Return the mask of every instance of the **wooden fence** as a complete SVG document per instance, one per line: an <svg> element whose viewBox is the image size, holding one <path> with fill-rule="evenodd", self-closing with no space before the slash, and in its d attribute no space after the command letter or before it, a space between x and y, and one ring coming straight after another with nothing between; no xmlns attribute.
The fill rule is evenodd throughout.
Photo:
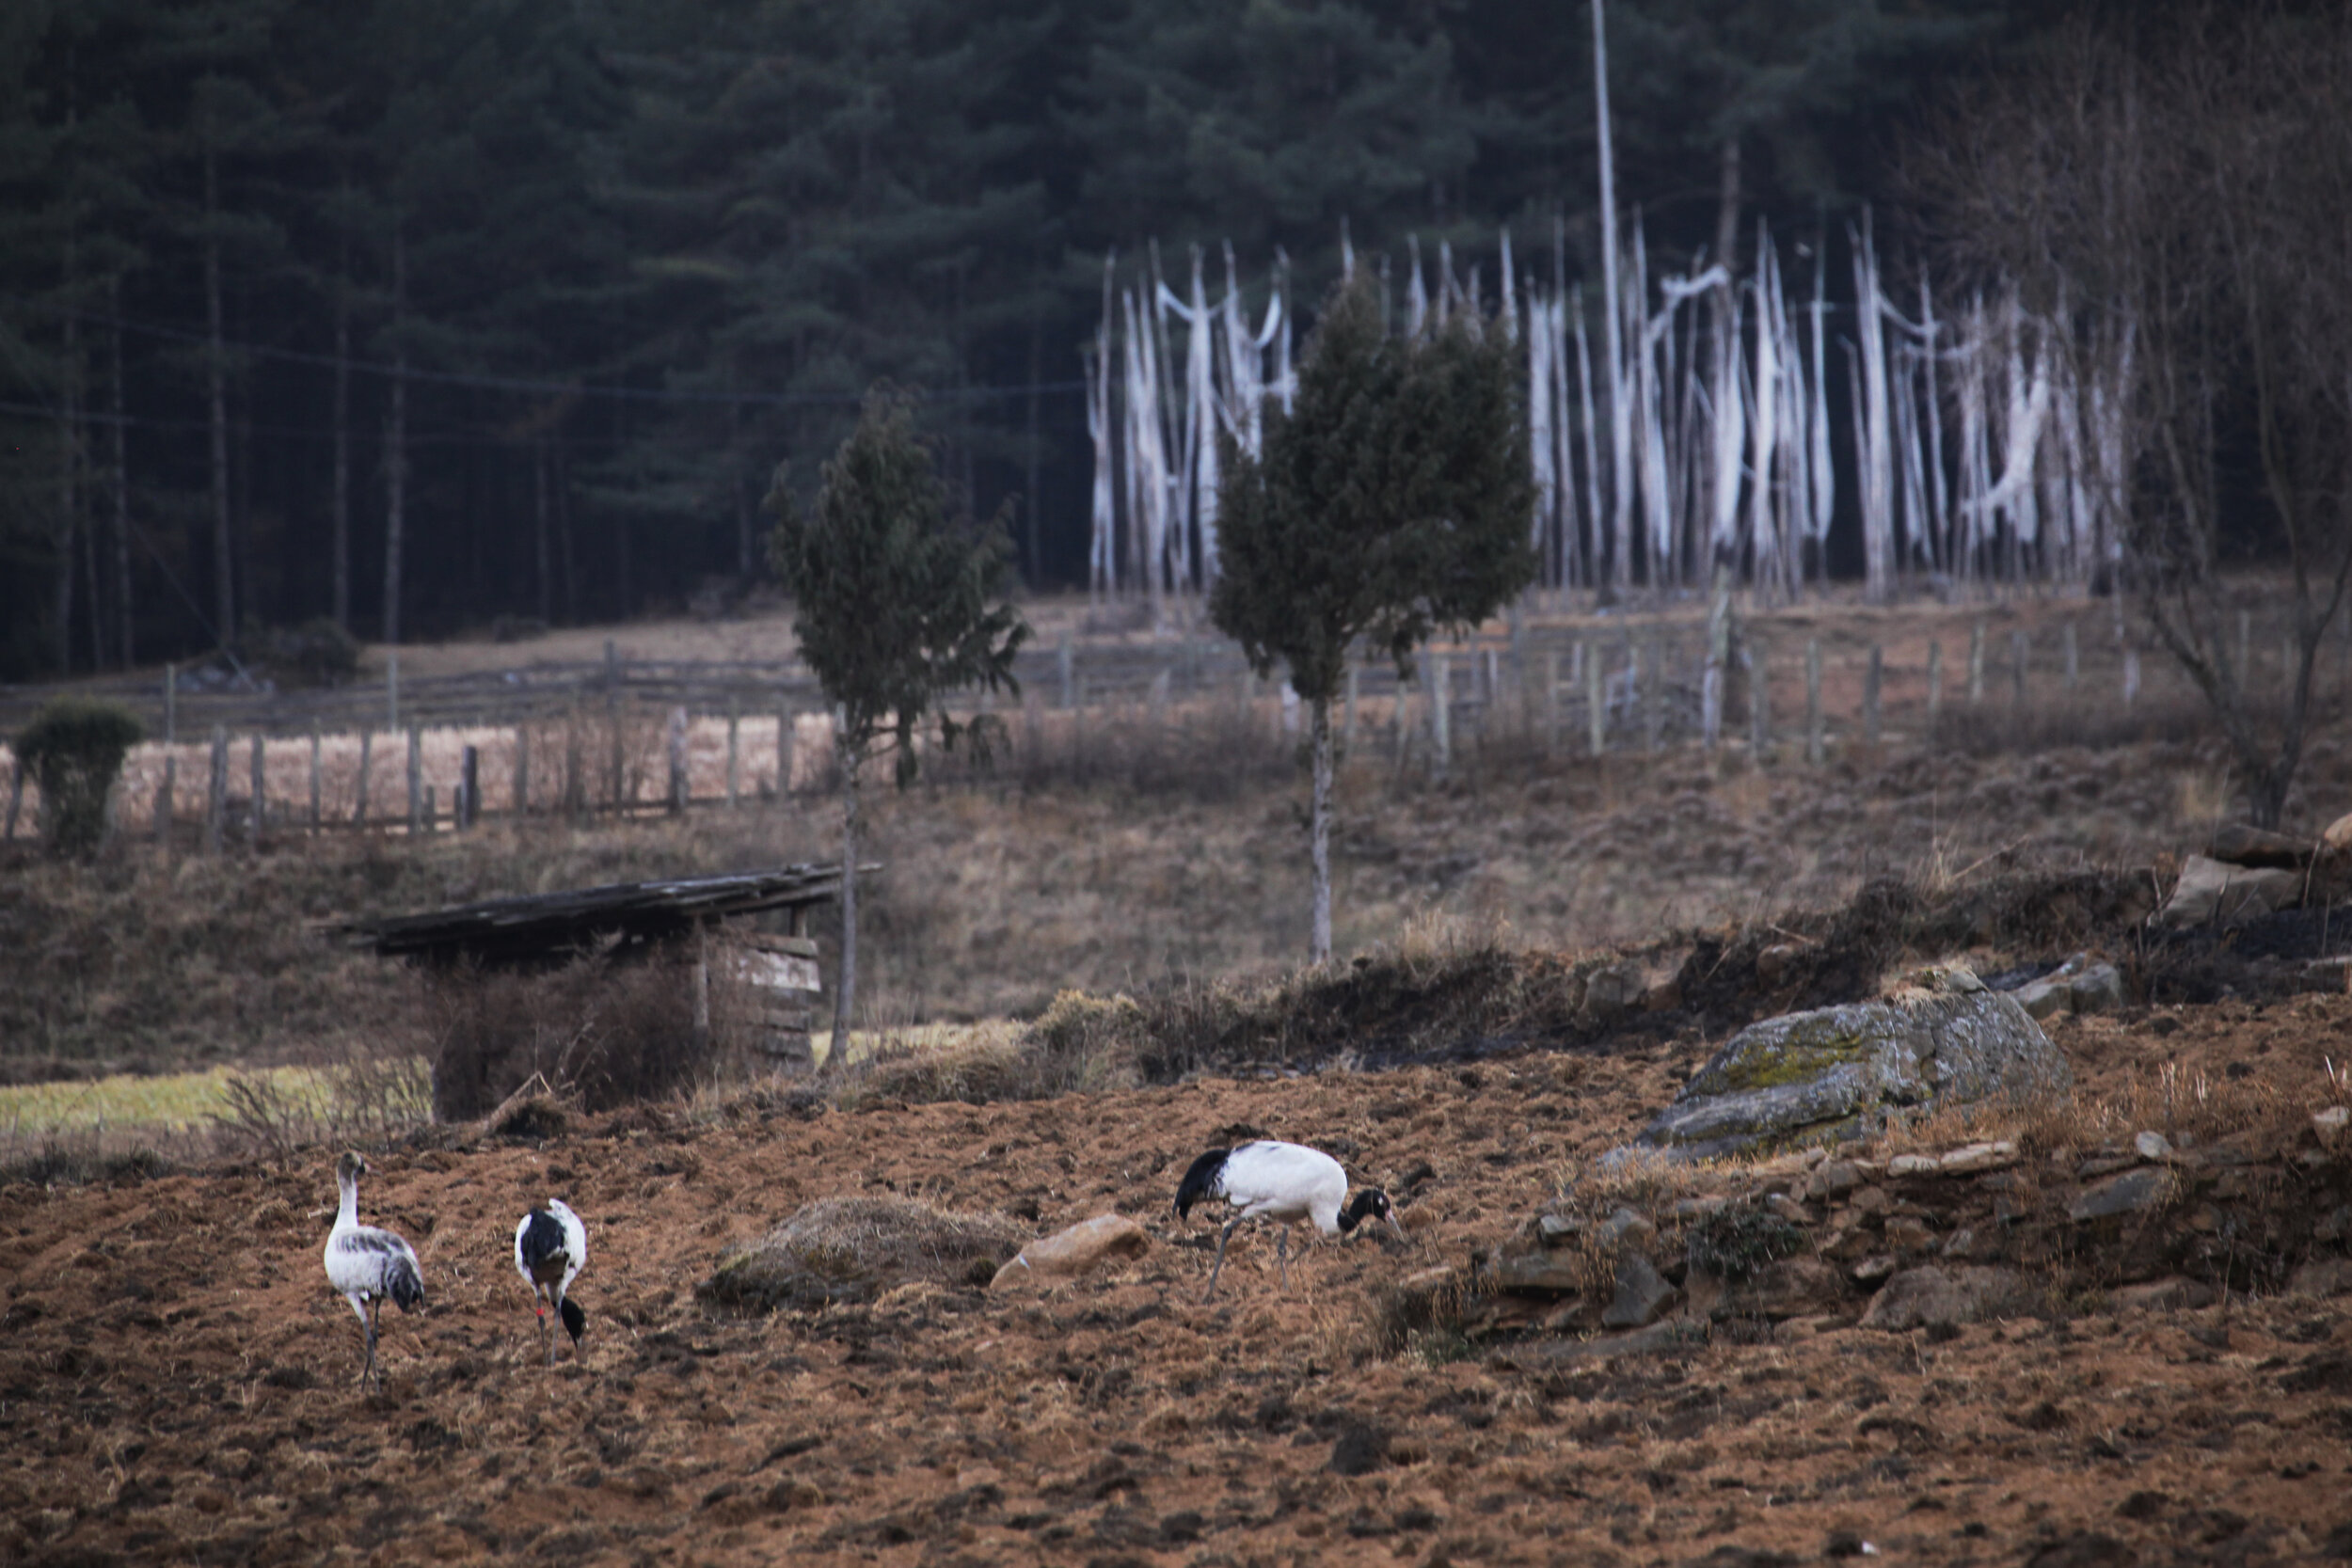
<svg viewBox="0 0 2352 1568"><path fill-rule="evenodd" d="M134 751L113 806L115 832L192 835L215 850L274 831L462 832L494 816L672 814L784 798L832 782L833 730L816 682L797 664L628 660L608 641L603 660L403 682L395 655L381 683L278 693L189 690L186 681L77 685L127 703L159 737ZM1709 673L1705 626L1663 617L1592 628L1533 627L1423 650L1406 682L1386 661L1352 667L1334 725L1350 754L1442 774L1463 752L1505 745L1557 758L1718 745L1820 764L1837 748L1931 742L1962 714L2010 724L2031 714L2130 713L2157 681L2186 691L2173 667L2067 621L2034 636L1979 618L1959 640L1824 638L1800 625L1756 623L1728 643L1731 658ZM1235 729L1280 747L1302 739L1307 718L1285 685L1259 680L1223 640L1080 646L1067 640L1021 657L1022 703L997 706L1020 766L1049 768L1094 737ZM6 749L8 838L30 824L38 794ZM2236 651L2258 678L2279 678L2288 650L2265 670L2248 618ZM40 696L15 688L0 697L13 728Z"/></svg>

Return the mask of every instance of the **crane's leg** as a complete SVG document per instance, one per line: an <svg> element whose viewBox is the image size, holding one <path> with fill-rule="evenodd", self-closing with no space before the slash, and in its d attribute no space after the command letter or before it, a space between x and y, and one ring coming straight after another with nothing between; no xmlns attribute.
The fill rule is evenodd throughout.
<svg viewBox="0 0 2352 1568"><path fill-rule="evenodd" d="M367 1305L366 1330L366 1357L360 1381L362 1391L367 1388L372 1378L375 1379L377 1387L381 1386L376 1363L378 1330L377 1320L378 1303L372 1296Z"/></svg>
<svg viewBox="0 0 2352 1568"><path fill-rule="evenodd" d="M1214 1298L1227 1245L1242 1216L1237 1216L1222 1229L1211 1280L1202 1299L1204 1303Z"/></svg>
<svg viewBox="0 0 2352 1568"><path fill-rule="evenodd" d="M546 1350L547 1365L551 1368L555 1363L559 1339L562 1336L560 1327L562 1296L560 1289L550 1293L554 1309L553 1321L545 1321L547 1343Z"/></svg>
<svg viewBox="0 0 2352 1568"><path fill-rule="evenodd" d="M1287 1242L1291 1227L1286 1223L1280 1229L1278 1243L1278 1259L1280 1269L1281 1285L1284 1291L1288 1291L1287 1264Z"/></svg>

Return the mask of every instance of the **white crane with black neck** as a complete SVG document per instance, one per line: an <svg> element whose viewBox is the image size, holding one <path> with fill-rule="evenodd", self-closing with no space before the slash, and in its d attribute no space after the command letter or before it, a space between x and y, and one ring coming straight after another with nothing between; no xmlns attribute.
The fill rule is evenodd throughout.
<svg viewBox="0 0 2352 1568"><path fill-rule="evenodd" d="M388 1296L405 1313L424 1300L421 1264L409 1243L391 1230L358 1222L357 1180L371 1168L358 1151L345 1151L336 1164L341 1205L324 1251L325 1269L331 1287L349 1302L366 1332L366 1359L358 1381L363 1390L372 1379L382 1387L376 1358L380 1302Z"/></svg>
<svg viewBox="0 0 2352 1568"><path fill-rule="evenodd" d="M1245 1220L1262 1216L1279 1224L1278 1253L1283 1288L1287 1291L1287 1243L1292 1222L1309 1219L1326 1238L1349 1233L1367 1218L1383 1219L1401 1239L1406 1234L1384 1190L1367 1187L1347 1203L1347 1176L1338 1159L1304 1145L1267 1140L1211 1150L1195 1160L1180 1184L1174 1206L1179 1217L1187 1217L1194 1203L1222 1198L1237 1211L1223 1228L1204 1301L1214 1298L1226 1248L1235 1228Z"/></svg>
<svg viewBox="0 0 2352 1568"><path fill-rule="evenodd" d="M574 1212L561 1199L551 1199L526 1213L516 1229L514 1254L516 1269L532 1291L549 1367L555 1363L556 1344L553 1329L547 1322L548 1307L551 1304L574 1344L577 1359L585 1326L585 1313L567 1292L584 1265L588 1252L585 1227Z"/></svg>

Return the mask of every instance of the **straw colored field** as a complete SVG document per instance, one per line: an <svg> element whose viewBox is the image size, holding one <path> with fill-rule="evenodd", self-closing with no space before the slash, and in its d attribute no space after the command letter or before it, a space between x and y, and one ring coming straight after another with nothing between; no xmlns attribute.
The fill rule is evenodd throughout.
<svg viewBox="0 0 2352 1568"><path fill-rule="evenodd" d="M0 1087L0 1145L79 1132L167 1133L204 1129L233 1114L230 1086L238 1078L258 1082L281 1098L307 1102L328 1100L335 1088L334 1076L319 1069L282 1067L246 1070L217 1067L205 1071L143 1076L118 1074L88 1081L63 1081Z"/></svg>

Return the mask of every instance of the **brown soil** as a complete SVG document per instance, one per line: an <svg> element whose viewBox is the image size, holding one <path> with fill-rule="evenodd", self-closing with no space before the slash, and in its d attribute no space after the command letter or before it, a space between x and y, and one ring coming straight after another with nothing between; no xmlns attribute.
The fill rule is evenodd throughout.
<svg viewBox="0 0 2352 1568"><path fill-rule="evenodd" d="M387 1323L385 1395L356 1394L360 1332L318 1269L333 1196L326 1149L289 1172L233 1166L116 1186L0 1192L0 1558L25 1562L422 1560L1279 1563L1337 1561L1759 1564L1865 1554L1933 1563L2261 1563L2352 1549L2352 1299L2255 1298L2196 1311L2117 1313L2086 1302L1946 1335L1890 1335L1830 1323L1598 1365L1558 1366L1440 1334L1382 1351L1384 1292L1403 1275L1496 1247L1583 1162L1623 1139L1699 1060L1696 1041L1597 1055L1527 1054L1465 1068L1191 1085L1010 1105L815 1108L775 1094L702 1114L633 1111L551 1139L383 1154L361 1208L418 1244L429 1302ZM1014 1217L1040 1233L1109 1209L1140 1218L1161 1243L1136 1263L1040 1297L914 1285L868 1305L750 1320L708 1313L694 1295L722 1253L820 1196L897 1195ZM1320 1142L1399 1194L1417 1244L1318 1244L1278 1289L1270 1236L1237 1237L1219 1302L1200 1305L1213 1230L1167 1212L1177 1176L1199 1148L1260 1132ZM2352 1000L2312 997L2059 1025L2089 1101L2125 1103L2162 1068L2310 1099L2328 1059L2352 1053ZM544 1194L565 1195L593 1226L587 1354L550 1371L532 1364L534 1323L507 1255L515 1217Z"/></svg>

